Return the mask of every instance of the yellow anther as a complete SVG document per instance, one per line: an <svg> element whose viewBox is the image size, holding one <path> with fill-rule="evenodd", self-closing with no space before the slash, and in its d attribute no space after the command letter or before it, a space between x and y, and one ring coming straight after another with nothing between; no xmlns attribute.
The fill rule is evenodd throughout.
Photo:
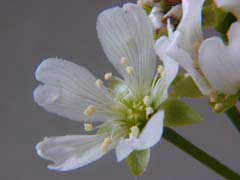
<svg viewBox="0 0 240 180"><path fill-rule="evenodd" d="M106 73L104 76L104 79L107 80L108 80L112 79L113 75L112 76L112 72L108 72L110 73Z"/></svg>
<svg viewBox="0 0 240 180"><path fill-rule="evenodd" d="M146 114L147 116L151 115L154 111L153 108L149 107L146 107Z"/></svg>
<svg viewBox="0 0 240 180"><path fill-rule="evenodd" d="M84 126L84 130L88 132L93 130L94 129L93 124L89 123L85 123Z"/></svg>
<svg viewBox="0 0 240 180"><path fill-rule="evenodd" d="M127 74L129 75L133 75L134 71L134 68L131 66L127 66L126 69Z"/></svg>
<svg viewBox="0 0 240 180"><path fill-rule="evenodd" d="M218 99L217 92L215 90L211 90L210 95L210 102L217 102L217 97Z"/></svg>
<svg viewBox="0 0 240 180"><path fill-rule="evenodd" d="M121 62L121 64L126 65L128 65L128 61L129 62L127 58L126 57L122 57Z"/></svg>
<svg viewBox="0 0 240 180"><path fill-rule="evenodd" d="M89 117L93 115L94 115L94 114L96 111L96 107L92 105L90 105L85 109L84 114L85 115Z"/></svg>
<svg viewBox="0 0 240 180"><path fill-rule="evenodd" d="M101 148L104 152L108 151L109 147L110 146L112 142L112 138L108 137L107 138L106 137L101 145Z"/></svg>
<svg viewBox="0 0 240 180"><path fill-rule="evenodd" d="M139 133L140 132L138 127L136 126L132 126L130 129L131 131L129 135L129 139L136 138L138 137Z"/></svg>
<svg viewBox="0 0 240 180"><path fill-rule="evenodd" d="M214 110L216 111L220 111L222 109L223 105L222 103L218 103L214 105Z"/></svg>
<svg viewBox="0 0 240 180"><path fill-rule="evenodd" d="M143 101L146 106L150 106L151 104L151 100L150 96L145 96L143 100Z"/></svg>
<svg viewBox="0 0 240 180"><path fill-rule="evenodd" d="M101 79L97 79L95 83L98 88L102 88L104 84L102 80Z"/></svg>
<svg viewBox="0 0 240 180"><path fill-rule="evenodd" d="M164 67L161 65L159 65L157 69L157 71L160 75L164 70Z"/></svg>

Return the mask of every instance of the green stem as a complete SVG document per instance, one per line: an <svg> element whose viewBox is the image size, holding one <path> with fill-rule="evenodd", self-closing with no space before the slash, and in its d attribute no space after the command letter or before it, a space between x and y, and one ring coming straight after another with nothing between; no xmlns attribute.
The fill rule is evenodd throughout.
<svg viewBox="0 0 240 180"><path fill-rule="evenodd" d="M233 106L233 107L226 111L226 115L228 116L232 123L237 129L240 133L240 113L236 106Z"/></svg>
<svg viewBox="0 0 240 180"><path fill-rule="evenodd" d="M223 177L229 180L240 180L240 175L235 172L217 160L202 150L200 149L190 142L173 130L169 128L165 127L164 129L164 133L163 135L164 139L173 144L183 151L202 163Z"/></svg>

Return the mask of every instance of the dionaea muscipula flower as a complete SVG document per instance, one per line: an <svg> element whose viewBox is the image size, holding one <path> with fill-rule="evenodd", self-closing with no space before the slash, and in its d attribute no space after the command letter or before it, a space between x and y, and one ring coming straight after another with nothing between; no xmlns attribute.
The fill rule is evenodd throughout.
<svg viewBox="0 0 240 180"><path fill-rule="evenodd" d="M133 4L125 4L122 8L116 7L105 11L100 14L97 21L97 32L104 51L109 60L114 66L122 77L122 80L111 73L105 73L104 80L108 81L108 87L105 86L105 82L101 79L97 79L87 70L80 66L65 60L54 58L50 58L43 61L36 70L36 79L42 83L34 90L34 98L36 102L46 110L79 122L85 122L84 127L87 132L98 129L96 135L68 135L60 137L52 137L46 138L36 146L37 153L43 158L53 161L55 163L48 166L51 169L65 171L75 169L81 167L98 159L111 150L116 148L116 155L119 162L129 156L133 151L149 149L159 141L162 135L163 129L164 112L160 106L168 97L168 87L176 76L178 69L178 65L173 61L163 61L164 66L157 67L156 61L157 57L154 50L153 27L148 17L142 8ZM97 121L102 123L96 126L93 123Z"/></svg>
<svg viewBox="0 0 240 180"><path fill-rule="evenodd" d="M201 23L202 16L201 16L204 0L199 0L193 1L189 0L185 0L182 5L183 7L183 16L181 21L176 30L176 31L170 33L172 38L161 37L156 44L156 50L162 54L158 47L162 50L161 44L168 44L166 49L168 50L163 52L179 63L192 77L204 95L211 95L212 93L217 91L226 94L236 94L240 88L239 87L239 70L236 68L239 63L239 54L236 52L239 47L239 23L237 22L233 24L229 32L229 45L225 46L223 42L217 37L205 39L204 41Z"/></svg>

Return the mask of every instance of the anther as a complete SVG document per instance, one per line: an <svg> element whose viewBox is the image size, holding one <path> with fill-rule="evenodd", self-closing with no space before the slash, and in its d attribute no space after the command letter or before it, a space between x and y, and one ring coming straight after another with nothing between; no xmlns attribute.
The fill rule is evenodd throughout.
<svg viewBox="0 0 240 180"><path fill-rule="evenodd" d="M139 132L140 132L138 127L136 126L132 126L130 129L131 131L129 135L129 139L137 138L139 134Z"/></svg>
<svg viewBox="0 0 240 180"><path fill-rule="evenodd" d="M133 75L134 71L134 68L131 66L127 66L126 69L127 74L129 75Z"/></svg>
<svg viewBox="0 0 240 180"><path fill-rule="evenodd" d="M88 132L93 130L94 128L93 129L93 124L89 123L85 123L84 126L84 130Z"/></svg>
<svg viewBox="0 0 240 180"><path fill-rule="evenodd" d="M97 79L95 83L98 88L102 88L104 84L102 80L101 79Z"/></svg>
<svg viewBox="0 0 240 180"><path fill-rule="evenodd" d="M146 114L147 116L151 115L154 111L153 112L153 108L149 107L146 107Z"/></svg>
<svg viewBox="0 0 240 180"><path fill-rule="evenodd" d="M151 100L150 96L145 96L143 100L143 101L146 106L150 106L151 104Z"/></svg>
<svg viewBox="0 0 240 180"><path fill-rule="evenodd" d="M96 107L92 105L90 105L85 109L84 114L85 115L89 117L93 115L96 111Z"/></svg>
<svg viewBox="0 0 240 180"><path fill-rule="evenodd" d="M112 76L112 72L108 72L110 73L106 73L104 76L104 79L107 80L108 80L112 79L113 75Z"/></svg>
<svg viewBox="0 0 240 180"><path fill-rule="evenodd" d="M217 100L217 96L218 98L217 93L215 90L211 90L210 95L210 102L216 102Z"/></svg>
<svg viewBox="0 0 240 180"><path fill-rule="evenodd" d="M164 70L164 67L161 65L159 65L157 69L157 71L160 75Z"/></svg>
<svg viewBox="0 0 240 180"><path fill-rule="evenodd" d="M122 57L121 60L121 64L124 65L128 65L128 61L129 62L127 58L126 57Z"/></svg>
<svg viewBox="0 0 240 180"><path fill-rule="evenodd" d="M104 152L108 151L109 147L110 146L112 142L112 138L108 137L107 138L106 137L101 145L101 148Z"/></svg>
<svg viewBox="0 0 240 180"><path fill-rule="evenodd" d="M222 103L218 103L214 105L214 110L217 111L222 110L220 109L224 106L223 105Z"/></svg>

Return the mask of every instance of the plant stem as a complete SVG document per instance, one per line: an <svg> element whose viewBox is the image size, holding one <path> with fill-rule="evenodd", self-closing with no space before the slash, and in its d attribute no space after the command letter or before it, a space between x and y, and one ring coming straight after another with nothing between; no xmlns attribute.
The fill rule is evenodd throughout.
<svg viewBox="0 0 240 180"><path fill-rule="evenodd" d="M240 175L229 168L211 156L202 150L200 149L173 130L167 127L164 128L164 133L163 135L164 139L173 144L180 149L205 165L223 177L229 180L240 180Z"/></svg>
<svg viewBox="0 0 240 180"><path fill-rule="evenodd" d="M240 113L236 106L233 106L233 107L226 111L226 115L228 116L232 123L237 129L240 133Z"/></svg>

